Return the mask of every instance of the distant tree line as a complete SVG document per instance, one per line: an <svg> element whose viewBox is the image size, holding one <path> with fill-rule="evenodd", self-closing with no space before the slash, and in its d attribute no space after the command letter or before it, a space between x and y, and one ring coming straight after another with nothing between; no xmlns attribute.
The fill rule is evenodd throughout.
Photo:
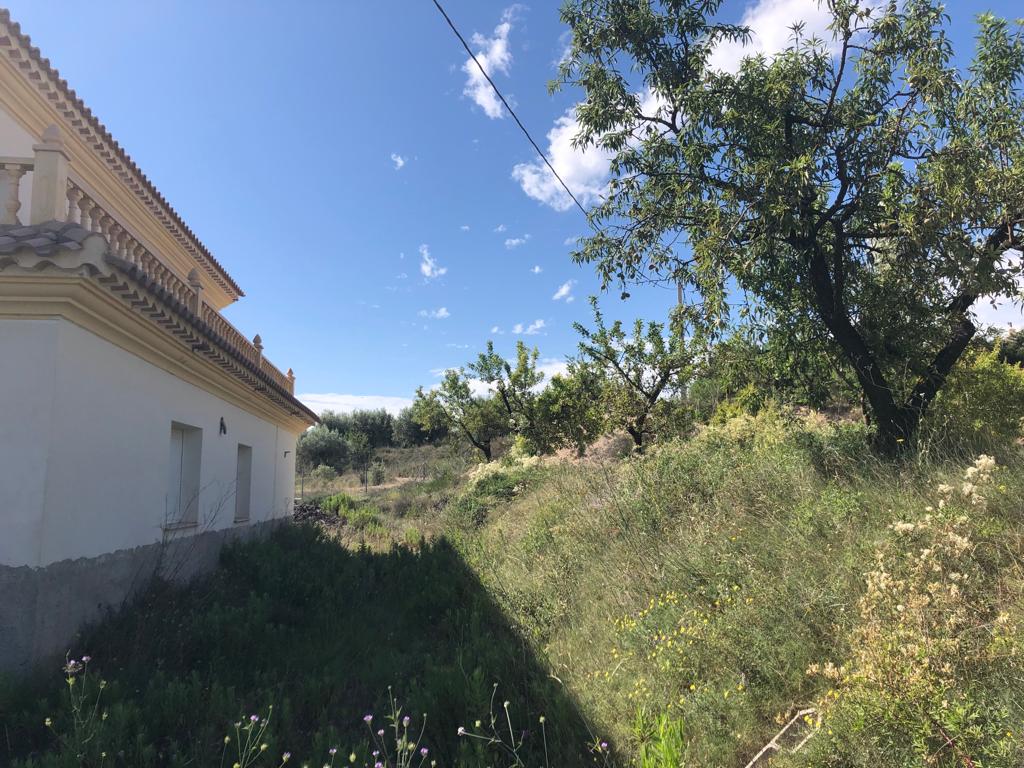
<svg viewBox="0 0 1024 768"><path fill-rule="evenodd" d="M340 413L328 410L321 414L320 423L302 434L296 444L297 470L303 477L321 468L321 474L331 473L340 474L350 469L356 472L365 484L374 467L379 449L394 447L409 447L439 442L447 436L447 429L443 426L426 430L413 416L413 408L405 408L396 417L383 409L354 411L350 413Z"/></svg>
<svg viewBox="0 0 1024 768"><path fill-rule="evenodd" d="M869 416L870 410L851 365L808 324L795 324L783 335L746 322L723 333L707 334L692 311L679 306L665 323L637 320L631 325L607 321L592 297L592 325L576 324L579 352L568 361L566 371L546 379L538 367L539 352L518 341L513 359L502 358L491 341L477 358L460 368L448 370L437 387L417 390L413 406L399 417L421 443L449 438L464 443L486 461L494 459L497 440L513 440L528 454L543 454L567 447L582 455L600 435L626 433L639 453L654 440L684 435L700 425L755 411L770 403ZM1002 337L977 335L956 371L964 370L938 405L959 402L964 384L973 381L975 401L985 391L1002 403L1013 403L1010 422L1024 415L1024 333L1010 333Z"/></svg>

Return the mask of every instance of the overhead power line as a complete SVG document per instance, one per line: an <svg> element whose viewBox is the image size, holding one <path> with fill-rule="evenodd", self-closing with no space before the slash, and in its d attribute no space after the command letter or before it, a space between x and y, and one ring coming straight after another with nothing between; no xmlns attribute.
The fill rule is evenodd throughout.
<svg viewBox="0 0 1024 768"><path fill-rule="evenodd" d="M438 0L433 0L434 4L483 75L499 99L545 164L562 187L582 213L587 217L587 212L568 186L555 169L543 151L526 128L483 66Z"/></svg>

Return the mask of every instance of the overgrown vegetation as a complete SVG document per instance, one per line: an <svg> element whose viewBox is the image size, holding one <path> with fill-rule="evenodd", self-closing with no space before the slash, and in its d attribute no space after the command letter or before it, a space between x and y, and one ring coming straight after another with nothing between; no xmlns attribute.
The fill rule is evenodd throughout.
<svg viewBox="0 0 1024 768"><path fill-rule="evenodd" d="M215 763L236 721L273 710L261 739L269 746L257 765L275 765L286 750L298 761L327 761L331 746L369 766L375 759L363 715L383 712L389 687L412 717L428 714L420 744L443 765L584 765L596 760L613 764L743 766L797 710L815 710L800 727L810 738L800 753L776 755L778 765L907 766L1019 765L1024 758L1024 632L1024 467L1018 447L1007 442L995 458L886 464L868 449L865 426L771 405L700 428L692 438L658 441L644 454L613 462L541 460L516 449L448 484L425 479L406 491L418 509L403 516L340 494L323 499L321 507L347 519L388 521L392 547L350 548L303 526L230 549L217 576L192 588L155 590L140 605L100 626L73 652L91 654L90 678L107 680L97 712L107 712L82 763L60 735L73 728L70 703L46 678L5 695L6 759L18 767L100 765L96 750L125 754L118 765L176 765ZM492 706L500 735L518 743L518 759L489 737ZM428 538L407 523L424 513L435 521ZM503 725L506 699L514 728Z"/></svg>
<svg viewBox="0 0 1024 768"><path fill-rule="evenodd" d="M679 306L665 322L607 323L595 299L592 325L578 325L579 354L548 382L537 368L539 352L520 343L508 361L491 345L466 367L448 371L396 418L384 411L328 414L298 442L298 465L318 493L296 512L309 522L227 550L219 573L187 588L155 585L134 606L85 633L56 690L49 675L2 690L3 762L21 768L229 765L266 768L294 760L370 767L639 765L645 768L745 766L784 726L790 735L758 765L852 768L1024 766L1024 374L1021 333L979 332L971 308L982 296L1015 298L1022 269L1007 251L1021 240L1024 41L1019 25L979 16L976 57L964 72L953 67L941 9L925 0L886 5L830 1L834 42L806 38L800 28L777 56L749 58L732 74L710 66L714 42L744 38L746 30L717 21L718 2L569 0L562 14L573 34L561 80L583 87L580 142L614 152L613 178L576 260L596 263L606 285L668 279L698 291L699 306ZM633 449L620 456L599 447L625 433ZM745 297L739 318L726 311L736 287ZM692 247L685 259L672 246L680 236ZM338 478L352 469L362 488Z"/></svg>

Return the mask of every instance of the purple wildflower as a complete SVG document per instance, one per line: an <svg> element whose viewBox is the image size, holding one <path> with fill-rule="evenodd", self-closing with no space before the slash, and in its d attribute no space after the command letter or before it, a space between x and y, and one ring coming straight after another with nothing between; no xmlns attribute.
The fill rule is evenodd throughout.
<svg viewBox="0 0 1024 768"><path fill-rule="evenodd" d="M427 756L429 752L428 748L424 747L420 749L420 752L423 757Z"/></svg>
<svg viewBox="0 0 1024 768"><path fill-rule="evenodd" d="M337 751L338 751L336 747L333 747L329 749L329 754L332 756L336 755Z"/></svg>
<svg viewBox="0 0 1024 768"><path fill-rule="evenodd" d="M371 723L373 719L373 715L371 714L366 714L363 719L367 724Z"/></svg>
<svg viewBox="0 0 1024 768"><path fill-rule="evenodd" d="M405 716L402 721L402 723L404 727L408 727L411 721L411 719L409 716Z"/></svg>

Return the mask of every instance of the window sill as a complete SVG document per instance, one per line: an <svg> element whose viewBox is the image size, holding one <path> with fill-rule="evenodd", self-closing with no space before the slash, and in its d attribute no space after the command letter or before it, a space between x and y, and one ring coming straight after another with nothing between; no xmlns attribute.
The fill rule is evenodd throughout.
<svg viewBox="0 0 1024 768"><path fill-rule="evenodd" d="M247 517L248 518L237 518L233 519L233 525L249 524L251 521L251 519Z"/></svg>
<svg viewBox="0 0 1024 768"><path fill-rule="evenodd" d="M162 530L166 533L170 533L190 530L198 528L198 522L189 521L187 522L180 522L165 524Z"/></svg>

